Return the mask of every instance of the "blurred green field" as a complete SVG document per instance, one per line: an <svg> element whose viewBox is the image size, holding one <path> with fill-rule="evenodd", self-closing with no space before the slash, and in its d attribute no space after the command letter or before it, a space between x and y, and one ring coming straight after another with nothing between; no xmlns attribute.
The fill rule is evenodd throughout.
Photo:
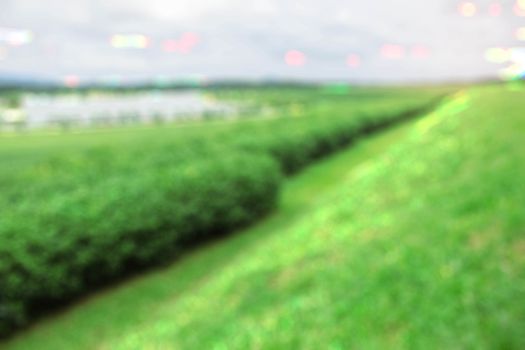
<svg viewBox="0 0 525 350"><path fill-rule="evenodd" d="M27 131L23 134L7 133L1 141L0 161L7 165L0 172L0 210L3 216L0 225L0 337L28 323L37 315L115 279L170 260L186 251L188 247L243 227L268 214L276 206L284 175L295 173L317 159L342 148L363 136L432 108L442 97L443 89L406 89L390 94L381 89L368 89L346 97L322 90L310 88L295 90L254 90L231 92L221 91L226 99L238 98L275 110L271 115L257 115L236 120L202 121L151 128L141 126L107 129L75 129L75 133L48 134L51 130ZM302 107L297 97L308 98L308 107Z"/></svg>
<svg viewBox="0 0 525 350"><path fill-rule="evenodd" d="M525 153L522 148L525 125L522 108L525 90L510 91L500 86L478 86L460 91L423 118L405 123L379 135L360 138L357 144L330 158L322 160L286 181L275 212L257 225L187 255L173 265L142 276L93 297L59 315L44 320L0 347L7 349L275 349L303 348L308 349L525 349L525 257L523 230L525 223ZM84 151L99 143L104 134L83 133L81 137L66 134L36 149L19 138L5 138L0 160L23 159L15 165L20 172L58 153ZM224 138L235 127L245 135L293 130L294 120L254 120L239 123L215 123L205 130L209 139ZM169 139L178 133L190 138L195 129L174 127L126 132L105 140L112 148L151 144L164 145L161 134ZM313 113L304 125L325 116L331 102L331 116L344 116L357 105L330 91L331 101L304 109ZM406 108L399 95L390 100L357 98L364 105L359 114L383 116L395 106ZM11 173L1 171L5 187ZM38 142L51 136L30 135Z"/></svg>

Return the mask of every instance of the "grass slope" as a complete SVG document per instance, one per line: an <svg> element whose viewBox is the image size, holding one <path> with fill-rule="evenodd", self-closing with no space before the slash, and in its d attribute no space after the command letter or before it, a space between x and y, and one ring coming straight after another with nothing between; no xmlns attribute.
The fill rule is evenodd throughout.
<svg viewBox="0 0 525 350"><path fill-rule="evenodd" d="M89 300L69 311L37 326L4 345L5 349L181 349L283 348L380 349L431 348L519 349L525 347L525 301L525 239L523 235L525 212L520 204L525 202L525 152L521 149L525 120L520 114L519 106L524 97L523 91L508 92L498 87L484 87L469 90L424 119L362 142L356 147L316 165L288 182L279 212L261 224L239 235L197 251L171 267L140 278Z"/></svg>

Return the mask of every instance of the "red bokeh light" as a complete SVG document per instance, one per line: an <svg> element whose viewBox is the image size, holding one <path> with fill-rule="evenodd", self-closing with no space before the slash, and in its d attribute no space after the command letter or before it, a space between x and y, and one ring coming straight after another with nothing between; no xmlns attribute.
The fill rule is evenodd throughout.
<svg viewBox="0 0 525 350"><path fill-rule="evenodd" d="M164 52L176 52L185 54L190 53L199 42L199 36L194 33L189 32L184 34L178 39L173 39L165 40L162 45Z"/></svg>
<svg viewBox="0 0 525 350"><path fill-rule="evenodd" d="M285 55L285 63L290 66L303 66L306 62L306 56L303 52L296 50L289 50Z"/></svg>
<svg viewBox="0 0 525 350"><path fill-rule="evenodd" d="M502 12L502 7L500 3L493 3L489 5L489 9L488 11L490 16L495 17L500 16Z"/></svg>
<svg viewBox="0 0 525 350"><path fill-rule="evenodd" d="M356 68L360 66L361 62L361 59L359 55L355 54L349 54L347 57L346 62L347 66L352 68Z"/></svg>
<svg viewBox="0 0 525 350"><path fill-rule="evenodd" d="M387 44L381 48L381 54L384 58L389 59L400 59L404 57L405 55L405 48L399 45Z"/></svg>
<svg viewBox="0 0 525 350"><path fill-rule="evenodd" d="M414 58L421 59L428 58L430 55L430 49L427 47L423 45L416 45L411 48L411 56Z"/></svg>
<svg viewBox="0 0 525 350"><path fill-rule="evenodd" d="M80 82L80 78L78 76L74 75L68 75L64 77L63 82L64 85L69 88L73 88L78 87Z"/></svg>

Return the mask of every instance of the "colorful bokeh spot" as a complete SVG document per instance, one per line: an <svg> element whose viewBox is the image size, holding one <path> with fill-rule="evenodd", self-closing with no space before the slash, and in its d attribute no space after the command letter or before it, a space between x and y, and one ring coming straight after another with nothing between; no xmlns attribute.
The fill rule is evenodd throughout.
<svg viewBox="0 0 525 350"><path fill-rule="evenodd" d="M150 41L148 37L144 35L140 34L126 34L128 35L121 34L117 34L112 36L110 40L111 46L117 49L144 49L148 47Z"/></svg>
<svg viewBox="0 0 525 350"><path fill-rule="evenodd" d="M507 66L500 70L499 74L501 79L509 81L510 80L519 80L525 78L525 48L515 47L517 48L491 48L486 51L485 56L486 60L492 63L499 64L507 64Z"/></svg>
<svg viewBox="0 0 525 350"><path fill-rule="evenodd" d="M381 54L384 58L389 59L400 59L404 57L405 55L405 49L403 46L391 44L387 44L381 47Z"/></svg>
<svg viewBox="0 0 525 350"><path fill-rule="evenodd" d="M305 65L306 61L306 56L303 52L296 50L291 50L285 53L285 63L289 66L301 66Z"/></svg>
<svg viewBox="0 0 525 350"><path fill-rule="evenodd" d="M493 17L497 17L501 15L502 13L502 5L499 3L493 3L489 5L488 11L489 15Z"/></svg>
<svg viewBox="0 0 525 350"><path fill-rule="evenodd" d="M30 44L34 39L34 35L32 31L28 30L17 29L11 28L0 28L0 43L4 43L10 46L20 46Z"/></svg>
<svg viewBox="0 0 525 350"><path fill-rule="evenodd" d="M63 78L63 85L69 88L74 88L79 86L80 82L80 78L76 75L68 75Z"/></svg>
<svg viewBox="0 0 525 350"><path fill-rule="evenodd" d="M521 17L525 17L525 1L521 0L517 0L514 6L514 12L516 15L517 16Z"/></svg>
<svg viewBox="0 0 525 350"><path fill-rule="evenodd" d="M429 57L430 55L430 49L427 47L423 45L416 45L411 48L411 55L413 58L420 59L424 59Z"/></svg>
<svg viewBox="0 0 525 350"><path fill-rule="evenodd" d="M500 48L491 48L487 50L486 49L485 56L486 60L491 63L494 63L499 64L508 62L511 58L511 51L510 49Z"/></svg>
<svg viewBox="0 0 525 350"><path fill-rule="evenodd" d="M190 53L199 42L199 36L194 33L189 32L183 34L180 38L176 39L171 39L163 41L162 47L165 52L174 53L181 53L185 54Z"/></svg>
<svg viewBox="0 0 525 350"><path fill-rule="evenodd" d="M347 57L346 62L347 66L351 68L356 68L360 66L361 64L361 59L359 55L355 54L349 54Z"/></svg>
<svg viewBox="0 0 525 350"><path fill-rule="evenodd" d="M467 17L472 17L476 14L478 10L476 5L472 2L462 2L459 6L459 12L462 16Z"/></svg>
<svg viewBox="0 0 525 350"><path fill-rule="evenodd" d="M505 68L500 71L500 77L504 80L517 80L524 79L525 77L525 64L521 63L515 63L510 66Z"/></svg>
<svg viewBox="0 0 525 350"><path fill-rule="evenodd" d="M517 40L521 41L525 41L525 27L521 27L516 30L516 34L515 35Z"/></svg>

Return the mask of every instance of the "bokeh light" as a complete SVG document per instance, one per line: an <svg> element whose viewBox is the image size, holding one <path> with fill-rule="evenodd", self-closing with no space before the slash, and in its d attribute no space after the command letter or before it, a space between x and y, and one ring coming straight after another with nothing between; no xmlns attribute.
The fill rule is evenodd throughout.
<svg viewBox="0 0 525 350"><path fill-rule="evenodd" d="M190 32L186 32L188 33L184 33L181 38L180 41L183 46L193 47L194 46L198 43L199 39L198 35L194 33Z"/></svg>
<svg viewBox="0 0 525 350"><path fill-rule="evenodd" d="M199 36L194 33L188 32L183 34L180 38L176 39L169 39L164 41L162 45L163 51L172 53L176 52L185 54L190 53L199 42Z"/></svg>
<svg viewBox="0 0 525 350"><path fill-rule="evenodd" d="M521 27L517 29L515 35L517 40L524 41L525 41L525 27Z"/></svg>
<svg viewBox="0 0 525 350"><path fill-rule="evenodd" d="M163 50L167 52L177 52L179 49L179 45L177 40L168 39L170 40L165 40L162 45L163 46Z"/></svg>
<svg viewBox="0 0 525 350"><path fill-rule="evenodd" d="M514 6L514 12L516 15L517 16L521 17L525 17L525 1L523 0L517 0Z"/></svg>
<svg viewBox="0 0 525 350"><path fill-rule="evenodd" d="M430 50L427 46L421 45L416 45L412 47L410 52L412 57L418 59L424 59L429 57L430 55Z"/></svg>
<svg viewBox="0 0 525 350"><path fill-rule="evenodd" d="M499 64L507 62L511 59L511 51L510 49L498 48L488 48L485 53L485 57L488 62Z"/></svg>
<svg viewBox="0 0 525 350"><path fill-rule="evenodd" d="M80 78L76 75L68 75L63 78L63 85L69 88L74 88L79 86L80 82Z"/></svg>
<svg viewBox="0 0 525 350"><path fill-rule="evenodd" d="M384 58L389 59L400 59L404 57L405 55L405 49L403 46L391 44L386 44L381 47L381 54Z"/></svg>
<svg viewBox="0 0 525 350"><path fill-rule="evenodd" d="M122 35L124 34L116 34L111 37L110 42L112 47L119 49L123 49L127 48L134 49L144 49L148 47L150 41L148 37L144 35L140 34Z"/></svg>
<svg viewBox="0 0 525 350"><path fill-rule="evenodd" d="M306 62L306 56L303 52L296 50L291 50L285 53L285 63L289 66L303 66Z"/></svg>
<svg viewBox="0 0 525 350"><path fill-rule="evenodd" d="M468 2L463 2L460 4L458 9L460 14L465 17L472 17L477 14L478 9L476 5L472 2L466 1Z"/></svg>
<svg viewBox="0 0 525 350"><path fill-rule="evenodd" d="M507 66L500 70L499 77L504 80L517 80L525 78L525 48L519 47L513 48L491 48L486 51L485 56L486 60L492 63L499 64L508 64Z"/></svg>
<svg viewBox="0 0 525 350"><path fill-rule="evenodd" d="M525 64L523 64L515 63L510 66L505 68L500 71L500 78L504 80L513 80L524 79L525 77Z"/></svg>
<svg viewBox="0 0 525 350"><path fill-rule="evenodd" d="M495 17L497 17L501 15L502 13L502 5L499 3L493 3L489 5L489 7L488 12L490 16Z"/></svg>
<svg viewBox="0 0 525 350"><path fill-rule="evenodd" d="M25 30L9 28L0 28L0 43L4 43L10 46L20 46L28 44L32 42L34 38L33 32L29 30Z"/></svg>
<svg viewBox="0 0 525 350"><path fill-rule="evenodd" d="M359 55L355 54L349 54L347 57L346 62L347 66L351 68L356 68L360 66L361 64L361 59Z"/></svg>

